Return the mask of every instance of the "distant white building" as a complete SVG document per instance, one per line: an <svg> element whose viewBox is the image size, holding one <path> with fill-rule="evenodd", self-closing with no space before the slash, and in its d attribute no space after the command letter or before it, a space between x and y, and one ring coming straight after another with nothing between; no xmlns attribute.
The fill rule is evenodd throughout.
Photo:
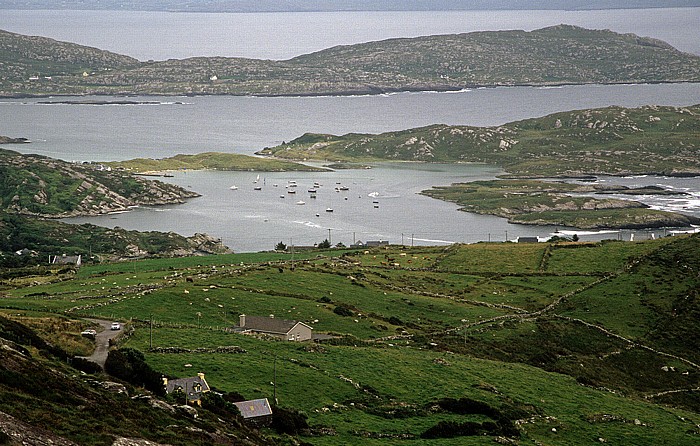
<svg viewBox="0 0 700 446"><path fill-rule="evenodd" d="M70 265L81 266L82 260L82 256L80 255L72 256L68 256L64 254L60 256L49 256L49 264L57 264Z"/></svg>

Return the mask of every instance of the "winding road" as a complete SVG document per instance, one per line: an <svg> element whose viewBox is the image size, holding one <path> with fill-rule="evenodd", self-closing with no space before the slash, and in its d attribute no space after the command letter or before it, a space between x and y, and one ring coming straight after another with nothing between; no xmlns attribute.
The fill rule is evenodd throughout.
<svg viewBox="0 0 700 446"><path fill-rule="evenodd" d="M94 352L89 356L84 358L100 365L103 369L106 361L110 346L110 340L118 336L123 330L123 326L118 330L111 330L112 321L97 319L86 319L92 322L99 324L102 328L102 331L98 332L94 339L96 344Z"/></svg>

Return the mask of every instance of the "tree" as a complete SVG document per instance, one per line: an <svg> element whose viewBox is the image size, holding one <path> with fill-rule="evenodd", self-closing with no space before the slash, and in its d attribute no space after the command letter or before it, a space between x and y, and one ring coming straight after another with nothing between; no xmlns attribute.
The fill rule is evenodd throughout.
<svg viewBox="0 0 700 446"><path fill-rule="evenodd" d="M278 251L285 251L287 247L281 240L275 247L275 250Z"/></svg>
<svg viewBox="0 0 700 446"><path fill-rule="evenodd" d="M318 244L317 247L322 249L326 249L331 247L330 241L327 239L325 239L325 240Z"/></svg>

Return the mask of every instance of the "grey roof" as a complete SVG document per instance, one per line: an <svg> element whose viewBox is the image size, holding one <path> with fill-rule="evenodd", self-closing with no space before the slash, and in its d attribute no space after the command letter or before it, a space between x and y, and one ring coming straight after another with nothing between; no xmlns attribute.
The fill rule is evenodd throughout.
<svg viewBox="0 0 700 446"><path fill-rule="evenodd" d="M239 328L246 330L250 330L276 334L287 334L299 321L280 319L271 317L251 316L245 316L245 325Z"/></svg>
<svg viewBox="0 0 700 446"><path fill-rule="evenodd" d="M204 378L199 376L192 377L168 380L166 387L166 393L170 394L171 392L181 391L187 394L187 398L191 401L198 400L201 398L201 394L210 390L208 384Z"/></svg>
<svg viewBox="0 0 700 446"><path fill-rule="evenodd" d="M52 264L80 264L81 262L81 255L71 256L61 255L63 256L53 256L53 257L51 261Z"/></svg>
<svg viewBox="0 0 700 446"><path fill-rule="evenodd" d="M242 417L245 419L272 415L272 410L267 399L265 397L264 399L260 399L238 402L234 403L238 408L241 413Z"/></svg>

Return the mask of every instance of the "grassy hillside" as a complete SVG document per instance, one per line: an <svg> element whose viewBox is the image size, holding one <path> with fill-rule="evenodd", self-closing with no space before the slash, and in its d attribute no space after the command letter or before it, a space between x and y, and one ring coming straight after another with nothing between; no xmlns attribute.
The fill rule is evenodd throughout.
<svg viewBox="0 0 700 446"><path fill-rule="evenodd" d="M292 261L283 254L233 255L171 261L152 260L126 265L84 267L74 276L6 280L0 305L21 316L47 311L72 317L93 315L130 322L135 331L122 345L142 350L151 367L173 376L189 376L193 370L206 372L210 385L248 397L272 397L274 374L279 405L302 411L312 426L298 438L312 445L370 444L441 445L491 444L499 442L581 445L601 442L642 445L696 443L700 432L698 332L698 283L700 236L684 236L641 242L616 242L537 244L486 243L438 248L392 247L366 251L327 251ZM314 332L335 334L336 338L318 343L279 342L262 336L243 336L222 329L236 323L240 313L302 320L314 327ZM142 321L155 320L153 332Z"/></svg>
<svg viewBox="0 0 700 446"><path fill-rule="evenodd" d="M103 374L85 374L67 364L70 358L64 350L48 344L30 328L0 315L0 434L0 443L10 445L18 444L95 445L130 444L144 444L135 442L140 440L176 445L211 444L271 445L279 443L260 434L257 430L244 425L238 416L210 406L206 409L198 408L195 419L171 401L164 403L127 384L118 382ZM66 326L65 320L43 318L44 327Z"/></svg>
<svg viewBox="0 0 700 446"><path fill-rule="evenodd" d="M193 155L185 155L181 154L166 158L158 159L146 159L142 158L124 161L105 163L107 165L133 172L142 172L176 170L198 170L207 169L212 170L273 172L286 171L320 171L327 170L297 163L280 160L274 160L238 154L214 152L206 152Z"/></svg>
<svg viewBox="0 0 700 446"><path fill-rule="evenodd" d="M509 85L551 85L593 83L689 82L700 81L700 57L678 51L665 42L632 35L561 25L529 32L519 31L494 31L388 40L332 48L284 61L213 57L197 57L187 59L137 63L132 59L80 46L3 32L0 42L0 96L67 94L158 94L169 95L192 94L276 95L371 94L394 91L457 90L467 87Z"/></svg>
<svg viewBox="0 0 700 446"><path fill-rule="evenodd" d="M628 195L638 194L663 195L670 192L660 187L633 189L610 185L580 185L568 183L530 180L494 180L452 184L448 186L436 186L420 193L431 197L456 203L462 206L460 210L482 214L496 215L508 219L512 223L567 226L585 229L592 228L627 228L682 227L700 223L699 218L675 213L650 209L641 203L631 200L604 198L600 194L618 193Z"/></svg>
<svg viewBox="0 0 700 446"><path fill-rule="evenodd" d="M100 165L71 163L38 155L23 155L13 151L0 149L0 210L12 214L52 217L61 217L81 215L93 215L124 210L132 206L180 203L189 198L197 197L198 194L173 185L156 181L151 181L124 173L105 170Z"/></svg>
<svg viewBox="0 0 700 446"><path fill-rule="evenodd" d="M259 153L289 159L368 160L403 160L437 162L475 162L501 165L514 176L525 177L577 176L592 174L622 175L656 173L666 175L700 175L700 105L684 108L648 106L633 109L618 107L563 112L489 128L479 127L438 125L382 134L349 134L342 136L307 134L284 145L264 150Z"/></svg>
<svg viewBox="0 0 700 446"><path fill-rule="evenodd" d="M23 89L29 92L34 91L34 84L47 83L53 83L53 76L81 76L85 72L89 73L110 70L119 67L125 67L134 65L138 63L136 59L102 50L38 36L27 36L0 30L0 85L4 86L18 82L26 83Z"/></svg>

